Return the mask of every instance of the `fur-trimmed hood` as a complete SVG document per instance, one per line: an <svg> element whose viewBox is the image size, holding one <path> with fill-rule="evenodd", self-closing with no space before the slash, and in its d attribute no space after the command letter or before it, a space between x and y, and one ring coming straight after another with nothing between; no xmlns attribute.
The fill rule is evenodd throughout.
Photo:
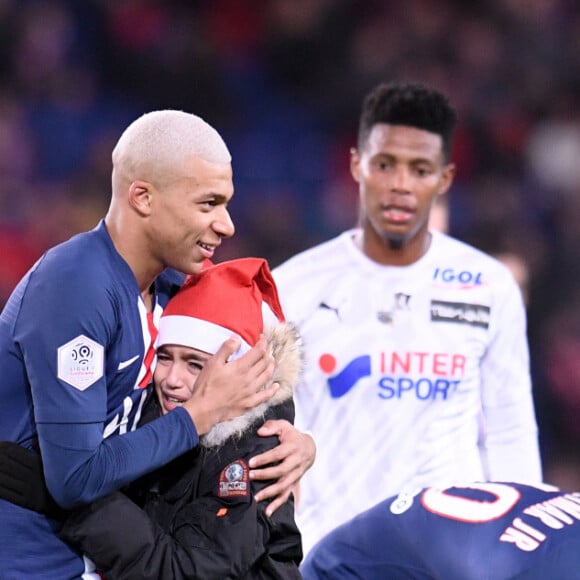
<svg viewBox="0 0 580 580"><path fill-rule="evenodd" d="M240 417L216 424L208 433L201 437L200 444L206 447L216 447L221 445L232 436L240 436L258 419L263 416L268 408L279 404L291 398L302 372L304 365L303 343L297 329L292 323L284 322L264 330L264 334L268 340L268 344L275 361L275 369L272 381L263 387L266 388L274 382L279 383L280 387L270 400L250 410Z"/></svg>

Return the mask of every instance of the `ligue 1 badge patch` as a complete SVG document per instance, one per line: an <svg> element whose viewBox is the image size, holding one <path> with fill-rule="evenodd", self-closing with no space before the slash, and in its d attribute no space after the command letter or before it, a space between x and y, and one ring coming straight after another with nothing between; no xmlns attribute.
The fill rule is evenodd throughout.
<svg viewBox="0 0 580 580"><path fill-rule="evenodd" d="M230 464L221 471L218 484L218 496L222 498L229 497L245 497L249 496L250 490L249 467L246 461L242 459L238 459Z"/></svg>
<svg viewBox="0 0 580 580"><path fill-rule="evenodd" d="M57 353L58 358L57 365L57 374L59 379L67 383L80 391L83 391L95 383L103 376L104 360L104 349L102 345L83 335L79 335L78 337L59 347Z"/></svg>

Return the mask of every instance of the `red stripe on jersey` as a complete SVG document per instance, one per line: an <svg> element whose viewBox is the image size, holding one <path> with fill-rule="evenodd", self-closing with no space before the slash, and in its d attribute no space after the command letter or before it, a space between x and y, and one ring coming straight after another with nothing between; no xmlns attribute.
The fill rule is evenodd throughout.
<svg viewBox="0 0 580 580"><path fill-rule="evenodd" d="M158 330L155 325L153 312L147 313L147 321L150 338L150 343L144 359L143 364L146 370L145 375L139 383L139 388L145 388L151 381L153 375L152 366L155 355L155 344L158 334Z"/></svg>

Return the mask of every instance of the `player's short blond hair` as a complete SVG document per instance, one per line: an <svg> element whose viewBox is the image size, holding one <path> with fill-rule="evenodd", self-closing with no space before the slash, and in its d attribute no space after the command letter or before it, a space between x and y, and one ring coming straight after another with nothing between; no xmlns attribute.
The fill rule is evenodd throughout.
<svg viewBox="0 0 580 580"><path fill-rule="evenodd" d="M141 179L148 180L168 178L187 157L196 156L211 163L231 163L231 155L220 134L210 125L200 117L183 111L167 109L149 112L136 119L123 132L112 152L113 168L131 179Z"/></svg>

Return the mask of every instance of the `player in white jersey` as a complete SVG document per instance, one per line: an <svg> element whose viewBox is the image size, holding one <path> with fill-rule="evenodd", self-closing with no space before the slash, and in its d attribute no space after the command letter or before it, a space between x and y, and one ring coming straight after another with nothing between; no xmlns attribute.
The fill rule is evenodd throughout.
<svg viewBox="0 0 580 580"><path fill-rule="evenodd" d="M296 425L313 433L318 445L316 464L300 483L297 518L303 537L305 553L325 533L388 496L404 489L488 479L538 483L542 476L530 380L525 311L521 293L508 269L495 259L447 235L429 230L429 215L435 200L450 188L455 168L449 160L455 113L443 95L420 85L382 85L366 97L360 121L358 148L351 151L351 172L360 189L360 226L294 257L273 271L287 317L298 325L306 346L306 372L295 393Z"/></svg>

